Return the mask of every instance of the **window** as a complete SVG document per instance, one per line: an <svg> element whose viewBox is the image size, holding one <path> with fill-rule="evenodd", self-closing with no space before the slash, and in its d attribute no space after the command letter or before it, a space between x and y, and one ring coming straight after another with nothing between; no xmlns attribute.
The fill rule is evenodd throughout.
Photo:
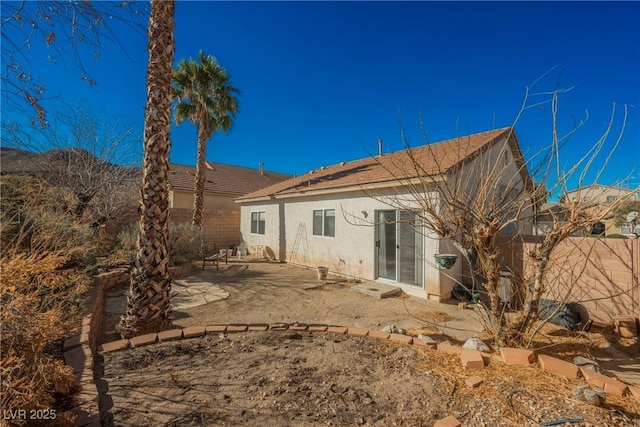
<svg viewBox="0 0 640 427"><path fill-rule="evenodd" d="M323 210L313 210L313 235L320 236L335 237L335 209L327 209Z"/></svg>
<svg viewBox="0 0 640 427"><path fill-rule="evenodd" d="M263 211L261 212L251 212L251 234L260 234L265 235L265 212Z"/></svg>
<svg viewBox="0 0 640 427"><path fill-rule="evenodd" d="M618 196L607 196L606 201L608 202L606 203L611 203L616 201L618 198Z"/></svg>
<svg viewBox="0 0 640 427"><path fill-rule="evenodd" d="M633 228L631 224L624 224L620 226L620 234L634 234L634 232Z"/></svg>
<svg viewBox="0 0 640 427"><path fill-rule="evenodd" d="M591 229L591 235L603 235L605 232L605 225L601 222L597 222L599 223L594 224Z"/></svg>

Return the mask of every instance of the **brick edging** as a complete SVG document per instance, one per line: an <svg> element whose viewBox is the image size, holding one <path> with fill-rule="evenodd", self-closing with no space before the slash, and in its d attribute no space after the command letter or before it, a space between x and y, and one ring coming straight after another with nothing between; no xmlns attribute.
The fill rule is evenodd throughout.
<svg viewBox="0 0 640 427"><path fill-rule="evenodd" d="M255 331L278 331L287 330L346 335L392 341L400 344L459 355L462 365L469 369L481 369L493 362L526 366L537 366L545 372L571 379L582 379L590 385L603 388L606 393L622 396L628 395L640 402L640 387L628 385L614 378L580 368L575 364L546 355L537 355L531 350L512 348L502 348L500 356L463 348L446 343L432 343L410 336L357 327L318 324L288 323L256 324L238 324L234 323L190 327L148 334L103 344L99 349L101 354L150 345L162 342L205 336L210 333L239 333Z"/></svg>
<svg viewBox="0 0 640 427"><path fill-rule="evenodd" d="M104 307L104 292L117 286L126 284L129 279L128 269L121 268L93 276L93 286L87 293L85 299L85 306L89 308L90 313L82 318L79 332L64 341L63 346L63 355L65 364L71 367L80 390L77 394L72 396L72 410L78 417L77 423L79 427L100 427L99 394L94 377L94 359L98 352L98 344L102 331L102 322ZM175 278L184 276L190 273L194 268L193 263L175 267L170 267L170 275Z"/></svg>
<svg viewBox="0 0 640 427"><path fill-rule="evenodd" d="M131 340L136 347L161 342L203 336L209 333L235 333L255 331L282 330L290 330L340 334L386 340L416 347L442 351L459 355L464 366L470 369L478 369L480 365L477 354L463 353L460 347L442 343L428 343L410 336L356 327L316 324L288 323L233 324L198 326L160 332L104 344L98 348L98 341L101 335L104 304L104 292L118 285L126 284L130 278L127 269L120 269L110 272L102 273L93 277L94 285L87 294L85 303L91 313L82 318L79 332L66 340L63 345L65 363L71 367L81 391L72 397L75 406L73 410L78 416L78 427L100 427L99 394L94 377L94 359L96 355L132 347ZM555 373L556 363L552 359L569 365L570 378L583 378L588 384L604 388L605 392L620 395L630 394L640 403L640 386L632 386L602 374L592 375L572 364L549 356L543 356L552 364L545 364L544 371L567 377L566 373ZM195 268L192 263L170 268L171 276L175 278L187 275ZM538 357L520 353L521 349L512 349L518 364L532 365ZM503 351L502 356L481 353L482 367L493 361L504 363L507 356Z"/></svg>

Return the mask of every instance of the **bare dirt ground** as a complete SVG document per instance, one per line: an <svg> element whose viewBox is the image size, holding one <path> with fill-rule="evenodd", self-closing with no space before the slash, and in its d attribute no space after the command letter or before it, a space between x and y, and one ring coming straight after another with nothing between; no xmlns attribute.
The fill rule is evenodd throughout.
<svg viewBox="0 0 640 427"><path fill-rule="evenodd" d="M549 422L568 419L583 419L571 426L640 426L640 405L637 401L608 395L604 407L595 407L572 397L572 390L581 383L546 374L536 367L513 367L495 362L480 370L466 370L461 364L458 356L410 347L374 339L324 333L270 331L222 335L212 334L193 339L163 343L106 354L98 369L102 377L99 385L103 392L102 423L108 426L258 426L354 426L432 426L436 420L452 414L466 426L539 426ZM380 329L385 325L394 324L414 334L424 333L440 341L446 338L443 332L455 334L459 340L479 334L472 310L460 310L455 305L439 304L407 296L380 300L354 292L346 282L328 283L317 289L305 290L303 284L317 282L315 272L280 264L237 263L221 267L220 273L210 267L197 278L209 280L229 292L229 298L176 312L175 327L224 323L319 323ZM576 335L550 326L541 337L539 347L565 342L540 351L564 357L577 354L594 357L599 349L608 346L628 355L637 351L637 340L621 340L596 329L587 334ZM473 375L485 380L478 388L470 388L464 383ZM103 340L114 339L108 329L114 314L105 318L107 330ZM447 324L437 329L432 323Z"/></svg>

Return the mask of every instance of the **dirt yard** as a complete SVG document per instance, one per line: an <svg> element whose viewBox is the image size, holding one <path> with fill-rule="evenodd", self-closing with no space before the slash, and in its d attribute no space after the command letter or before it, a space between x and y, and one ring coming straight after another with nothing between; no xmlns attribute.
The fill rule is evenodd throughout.
<svg viewBox="0 0 640 427"><path fill-rule="evenodd" d="M107 426L327 426L431 426L437 420L452 414L466 426L536 426L564 419L583 419L571 426L640 426L640 404L628 398L609 397L603 407L595 407L572 397L572 391L580 382L569 382L543 372L535 367L514 367L493 363L483 369L472 371L463 368L458 356L372 339L316 332L270 331L219 335L209 334L203 337L164 343L106 354L98 369L103 371L99 386L105 394L102 407L102 423ZM239 264L222 265L220 273L209 268L198 279L205 278L230 293L229 298L176 312L176 327L226 323L320 323L381 329L384 325L393 324L415 334L421 332L441 341L447 338L433 323L446 324L453 341L478 334L472 310L460 310L454 305L438 304L414 298L398 297L380 300L354 292L346 282L328 283L319 288L304 291L304 284L316 281L314 272L280 264ZM540 346L546 345L545 339L568 342L557 349L589 356L606 341L598 330L581 337L552 328L545 330ZM637 354L637 339L613 343L618 351ZM467 387L466 382L471 375L484 379L478 388ZM108 330L103 340L113 339ZM113 324L113 313L106 321Z"/></svg>

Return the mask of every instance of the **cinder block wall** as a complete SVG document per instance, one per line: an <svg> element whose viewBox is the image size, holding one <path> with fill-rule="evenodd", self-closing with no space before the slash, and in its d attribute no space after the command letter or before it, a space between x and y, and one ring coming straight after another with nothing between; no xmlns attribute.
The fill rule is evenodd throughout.
<svg viewBox="0 0 640 427"><path fill-rule="evenodd" d="M205 235L205 242L216 243L218 248L227 248L232 245L236 245L241 241L240 222L240 211L204 209L203 231ZM192 209L185 209L171 208L171 221L179 223L191 223L192 213Z"/></svg>
<svg viewBox="0 0 640 427"><path fill-rule="evenodd" d="M593 320L600 323L612 324L615 317L621 314L632 314L640 318L640 240L580 238L569 238L560 244L552 254L553 261L547 274L547 283L549 287L543 297L555 300L564 300L581 303L588 311ZM504 267L512 270L514 279L521 278L528 267L526 254L541 238L537 236L519 236L514 239L503 235L499 241L501 250L500 259ZM471 284L469 265L463 260L463 274L466 284Z"/></svg>
<svg viewBox="0 0 640 427"><path fill-rule="evenodd" d="M580 302L589 312L592 319L597 322L611 324L616 316L622 314L633 314L640 318L640 279L639 264L640 240L576 238L570 238L560 244L554 252L555 261L548 272L550 288L546 295L549 299L559 300L565 295L569 294L569 301ZM525 250L533 243L527 243L523 249Z"/></svg>

